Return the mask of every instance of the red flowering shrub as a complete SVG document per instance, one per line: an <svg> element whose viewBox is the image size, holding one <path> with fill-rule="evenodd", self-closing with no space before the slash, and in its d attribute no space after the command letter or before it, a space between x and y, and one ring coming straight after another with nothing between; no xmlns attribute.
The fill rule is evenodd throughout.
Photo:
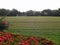
<svg viewBox="0 0 60 45"><path fill-rule="evenodd" d="M25 38L25 37L18 34L14 35L16 34L13 34L5 32L0 32L0 45L54 45L54 43L53 42L48 40L44 38L37 37L31 36Z"/></svg>
<svg viewBox="0 0 60 45"><path fill-rule="evenodd" d="M4 17L0 19L0 31L2 31L6 29L8 29L9 25L7 21L4 20Z"/></svg>

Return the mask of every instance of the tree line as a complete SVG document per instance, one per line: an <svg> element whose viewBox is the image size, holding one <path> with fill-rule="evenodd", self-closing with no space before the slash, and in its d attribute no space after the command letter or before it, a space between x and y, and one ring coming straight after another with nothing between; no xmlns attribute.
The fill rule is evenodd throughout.
<svg viewBox="0 0 60 45"><path fill-rule="evenodd" d="M10 9L0 9L0 16L60 16L60 8L59 8L56 10L47 9L40 11L36 11L30 10L25 12L21 12L16 9L8 10Z"/></svg>

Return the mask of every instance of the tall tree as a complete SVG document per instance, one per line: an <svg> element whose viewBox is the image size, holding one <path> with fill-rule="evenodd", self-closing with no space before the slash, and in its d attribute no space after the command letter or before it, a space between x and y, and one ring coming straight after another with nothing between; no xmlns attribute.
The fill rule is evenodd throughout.
<svg viewBox="0 0 60 45"><path fill-rule="evenodd" d="M0 9L0 16L6 16L7 12L7 10L5 9Z"/></svg>
<svg viewBox="0 0 60 45"><path fill-rule="evenodd" d="M17 16L18 12L18 10L14 9L10 11L9 10L8 16Z"/></svg>

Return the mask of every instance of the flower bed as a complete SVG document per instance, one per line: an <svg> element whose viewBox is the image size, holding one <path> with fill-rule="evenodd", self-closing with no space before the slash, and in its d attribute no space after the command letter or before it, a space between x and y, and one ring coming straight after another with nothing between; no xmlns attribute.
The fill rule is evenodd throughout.
<svg viewBox="0 0 60 45"><path fill-rule="evenodd" d="M13 34L5 32L0 32L0 45L53 45L55 44L51 41L47 40L48 39L38 37L30 36L26 37L28 36L22 36L19 34Z"/></svg>

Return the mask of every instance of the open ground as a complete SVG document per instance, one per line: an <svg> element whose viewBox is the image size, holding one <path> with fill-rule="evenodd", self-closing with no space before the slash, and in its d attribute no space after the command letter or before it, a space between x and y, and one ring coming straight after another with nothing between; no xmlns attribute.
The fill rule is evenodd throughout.
<svg viewBox="0 0 60 45"><path fill-rule="evenodd" d="M8 32L17 34L18 33L22 35L31 36L38 36L46 38L53 41L54 42L58 44L56 45L60 45L60 17L55 17L41 16L18 16L20 17L16 16L18 17L6 17L5 20L7 20L9 22L10 26L9 30L8 31Z"/></svg>

